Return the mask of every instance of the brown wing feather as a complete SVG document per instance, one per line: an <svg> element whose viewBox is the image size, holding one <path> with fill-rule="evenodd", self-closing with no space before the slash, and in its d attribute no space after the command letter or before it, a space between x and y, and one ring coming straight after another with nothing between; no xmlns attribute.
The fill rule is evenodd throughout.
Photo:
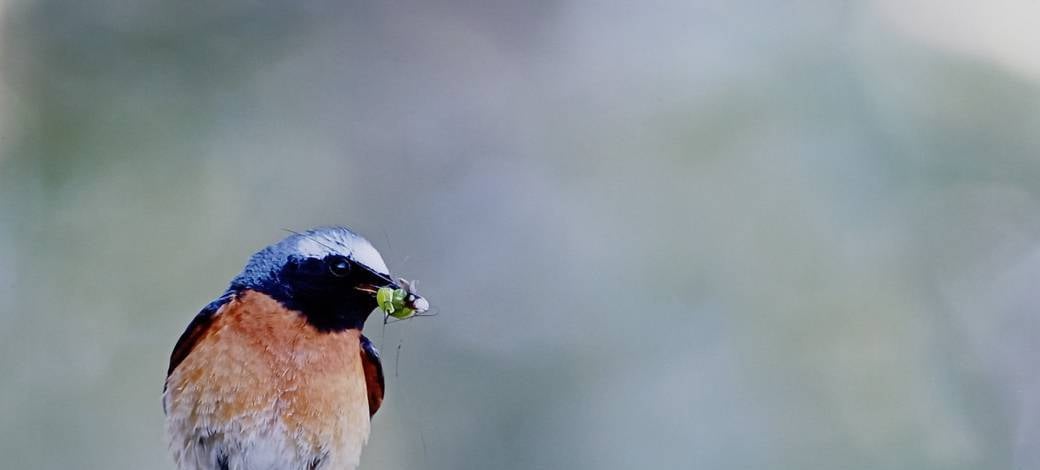
<svg viewBox="0 0 1040 470"><path fill-rule="evenodd" d="M366 382L370 414L371 417L377 412L380 407L384 397L385 389L385 384L381 361L378 351L372 344L368 338L362 335L361 338L361 358Z"/></svg>
<svg viewBox="0 0 1040 470"><path fill-rule="evenodd" d="M230 301L233 296L228 293L212 302L201 310L189 324L178 340L171 354L167 375L167 378L176 368L190 353L194 348L197 343L204 335L213 322L214 317L220 309Z"/></svg>

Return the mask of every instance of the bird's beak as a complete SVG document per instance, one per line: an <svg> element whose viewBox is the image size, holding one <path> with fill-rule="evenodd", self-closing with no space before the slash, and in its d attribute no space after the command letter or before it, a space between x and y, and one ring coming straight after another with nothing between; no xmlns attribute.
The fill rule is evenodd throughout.
<svg viewBox="0 0 1040 470"><path fill-rule="evenodd" d="M357 290L368 293L375 296L380 288L388 288L393 290L400 289L400 285L394 282L393 278L388 275L380 273L377 273L366 268L366 273L364 276L368 282L363 282L355 287Z"/></svg>
<svg viewBox="0 0 1040 470"><path fill-rule="evenodd" d="M400 289L400 286L392 281L388 281L384 283L368 283L360 284L354 288L358 290L369 294L375 297L380 288L388 288L394 290Z"/></svg>

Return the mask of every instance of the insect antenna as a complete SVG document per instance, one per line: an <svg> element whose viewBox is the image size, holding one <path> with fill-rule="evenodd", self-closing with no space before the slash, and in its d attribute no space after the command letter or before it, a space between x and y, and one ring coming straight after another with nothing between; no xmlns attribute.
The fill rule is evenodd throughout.
<svg viewBox="0 0 1040 470"><path fill-rule="evenodd" d="M392 255L395 254L388 231L385 229L381 229L388 249L388 253ZM406 255L396 266L398 270L404 266L410 258L410 255Z"/></svg>
<svg viewBox="0 0 1040 470"><path fill-rule="evenodd" d="M404 321L420 318L425 318L432 317L436 316L440 314L440 310L432 310L425 312L412 314L411 316L404 318L394 318L387 315L384 319L384 324L392 324Z"/></svg>

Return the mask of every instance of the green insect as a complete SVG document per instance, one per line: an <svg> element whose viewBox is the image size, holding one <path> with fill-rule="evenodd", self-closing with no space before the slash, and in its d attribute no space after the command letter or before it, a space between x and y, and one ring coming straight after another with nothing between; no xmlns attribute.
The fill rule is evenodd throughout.
<svg viewBox="0 0 1040 470"><path fill-rule="evenodd" d="M393 317L399 319L405 319L425 312L429 309L429 304L427 300L417 294L414 281L408 281L402 278L399 280L402 287L397 289L386 287L379 288L376 293L376 298L379 310L382 310L387 317Z"/></svg>

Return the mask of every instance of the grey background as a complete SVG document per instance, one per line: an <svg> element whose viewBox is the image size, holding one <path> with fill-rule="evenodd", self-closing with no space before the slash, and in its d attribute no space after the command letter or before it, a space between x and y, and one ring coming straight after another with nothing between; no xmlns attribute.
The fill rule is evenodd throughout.
<svg viewBox="0 0 1040 470"><path fill-rule="evenodd" d="M159 397L169 351L191 316L222 290L252 252L296 229L345 223L374 241L395 273L415 279L441 315L386 327L373 319L366 331L384 351L390 389L362 462L365 469L635 469L979 469L1037 468L1038 405L1036 280L1040 275L1039 40L1021 23L1040 13L1026 2L796 2L395 1L391 2L138 2L38 0L0 3L0 449L4 468L170 469Z"/></svg>

